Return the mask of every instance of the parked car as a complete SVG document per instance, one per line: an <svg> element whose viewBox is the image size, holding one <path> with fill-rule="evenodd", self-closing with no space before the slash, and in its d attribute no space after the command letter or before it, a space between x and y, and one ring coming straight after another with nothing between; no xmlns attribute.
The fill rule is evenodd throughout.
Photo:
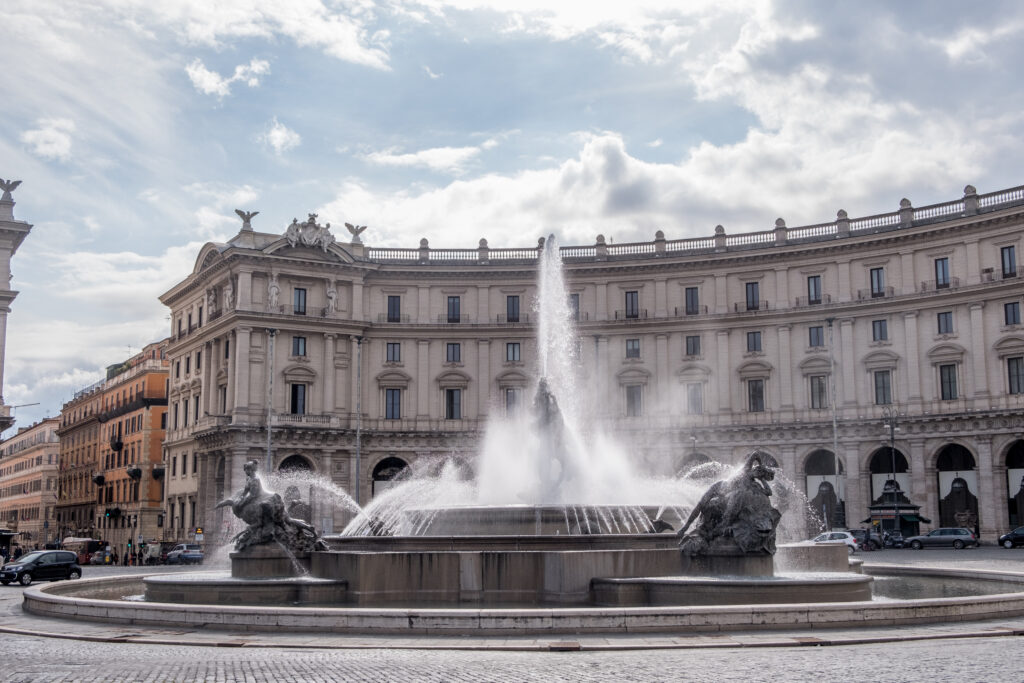
<svg viewBox="0 0 1024 683"><path fill-rule="evenodd" d="M1016 547L1024 544L1024 527L1019 527L999 537L999 544L1007 549Z"/></svg>
<svg viewBox="0 0 1024 683"><path fill-rule="evenodd" d="M856 540L850 532L842 531L833 531L829 532L825 532L812 539L813 543L842 542L846 544L849 555L855 554L858 545Z"/></svg>
<svg viewBox="0 0 1024 683"><path fill-rule="evenodd" d="M868 550L878 550L883 547L883 540L879 533L874 529L871 529L868 533L868 541L869 546ZM850 529L849 532L856 540L858 547L863 547L865 539L865 530L861 528L862 529Z"/></svg>
<svg viewBox="0 0 1024 683"><path fill-rule="evenodd" d="M79 579L82 574L82 567L78 564L76 554L70 551L56 550L31 552L7 563L0 570L0 583L7 585L15 580L24 586L28 586L35 580L46 580Z"/></svg>
<svg viewBox="0 0 1024 683"><path fill-rule="evenodd" d="M166 564L202 564L204 557L199 544L177 544L171 551L167 553Z"/></svg>
<svg viewBox="0 0 1024 683"><path fill-rule="evenodd" d="M938 528L925 535L911 537L906 540L906 544L910 547L917 550L928 547L950 546L957 549L973 546L977 547L979 543L973 532L965 528Z"/></svg>

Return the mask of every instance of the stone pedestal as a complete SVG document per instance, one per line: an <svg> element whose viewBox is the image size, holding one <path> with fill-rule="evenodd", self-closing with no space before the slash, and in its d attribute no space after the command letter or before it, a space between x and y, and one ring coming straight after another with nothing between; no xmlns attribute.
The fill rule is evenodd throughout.
<svg viewBox="0 0 1024 683"><path fill-rule="evenodd" d="M292 555L277 545L260 545L250 547L242 551L230 554L232 569L231 574L233 578L263 579L267 578L288 577L307 575L310 571L311 561L309 552Z"/></svg>

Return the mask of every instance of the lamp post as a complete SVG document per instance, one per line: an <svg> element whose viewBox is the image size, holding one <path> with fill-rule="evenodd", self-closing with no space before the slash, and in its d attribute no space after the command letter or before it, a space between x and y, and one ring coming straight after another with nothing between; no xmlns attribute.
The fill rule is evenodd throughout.
<svg viewBox="0 0 1024 683"><path fill-rule="evenodd" d="M898 430L898 412L896 408L891 406L886 406L883 410L883 425L889 432L892 479L894 486L892 493L893 497L894 512L893 525L893 532L898 530L899 509L897 492L899 488L896 478L895 435Z"/></svg>
<svg viewBox="0 0 1024 683"><path fill-rule="evenodd" d="M830 385L829 389L832 418L833 453L835 485L834 489L837 503L836 509L838 509L838 501L840 500L838 446L837 414L836 409L836 394L834 340L833 324L836 318L830 317L826 319L829 335L829 352L830 370L829 377ZM833 518L825 520L829 530L833 529ZM836 516L834 509L832 517Z"/></svg>

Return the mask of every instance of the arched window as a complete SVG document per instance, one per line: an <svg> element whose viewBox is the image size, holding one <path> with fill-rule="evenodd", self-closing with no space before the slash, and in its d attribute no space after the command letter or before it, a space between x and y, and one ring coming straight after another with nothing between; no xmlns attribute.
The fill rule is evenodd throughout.
<svg viewBox="0 0 1024 683"><path fill-rule="evenodd" d="M403 460L394 456L390 456L383 459L375 466L372 472L372 495L375 496L397 485L408 472L408 464Z"/></svg>
<svg viewBox="0 0 1024 683"><path fill-rule="evenodd" d="M906 458L899 449L892 450L888 446L877 449L869 463L869 469L871 473L871 496L872 500L879 498L883 493L886 482L895 478L901 491L907 494L910 489L909 466Z"/></svg>
<svg viewBox="0 0 1024 683"><path fill-rule="evenodd" d="M936 461L938 494L939 498L940 527L963 527L978 531L978 501L976 495L978 484L975 459L969 450L959 444L949 444L941 450Z"/></svg>
<svg viewBox="0 0 1024 683"><path fill-rule="evenodd" d="M285 458L278 467L279 472L291 472L312 471L313 467L309 460L303 456L295 454Z"/></svg>
<svg viewBox="0 0 1024 683"><path fill-rule="evenodd" d="M845 502L845 470L842 461L836 458L831 450L817 449L806 458L804 469L805 479L805 492L811 509L824 523L827 528L841 528L847 526ZM836 466L838 462L838 477L836 474ZM810 532L817 531L813 527Z"/></svg>
<svg viewBox="0 0 1024 683"><path fill-rule="evenodd" d="M1024 441L1018 440L1011 445L1006 455L1007 487L1009 521L1011 528L1024 525Z"/></svg>

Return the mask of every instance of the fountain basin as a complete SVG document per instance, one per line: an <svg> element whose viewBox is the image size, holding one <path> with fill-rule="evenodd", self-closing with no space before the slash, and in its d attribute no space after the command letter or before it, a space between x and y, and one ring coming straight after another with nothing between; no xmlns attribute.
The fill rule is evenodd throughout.
<svg viewBox="0 0 1024 683"><path fill-rule="evenodd" d="M858 574L832 575L779 576L759 578L719 576L595 579L593 583L594 604L604 606L661 606L752 605L806 603L829 603L867 601L872 599L872 577Z"/></svg>
<svg viewBox="0 0 1024 683"><path fill-rule="evenodd" d="M547 505L520 504L516 505L463 505L438 508L413 508L403 511L403 526L416 536L539 536L623 534L647 533L654 531L653 520L660 518L674 528L680 527L680 511L675 508L661 508L657 506L621 505L587 505L583 504Z"/></svg>
<svg viewBox="0 0 1024 683"><path fill-rule="evenodd" d="M264 605L269 606L292 605L340 605L346 602L347 582L343 580L318 579L313 577L297 577L262 579L233 578L227 572L213 573L205 572L196 574L158 575L146 577L143 582L147 602L158 603L178 603L192 605Z"/></svg>

